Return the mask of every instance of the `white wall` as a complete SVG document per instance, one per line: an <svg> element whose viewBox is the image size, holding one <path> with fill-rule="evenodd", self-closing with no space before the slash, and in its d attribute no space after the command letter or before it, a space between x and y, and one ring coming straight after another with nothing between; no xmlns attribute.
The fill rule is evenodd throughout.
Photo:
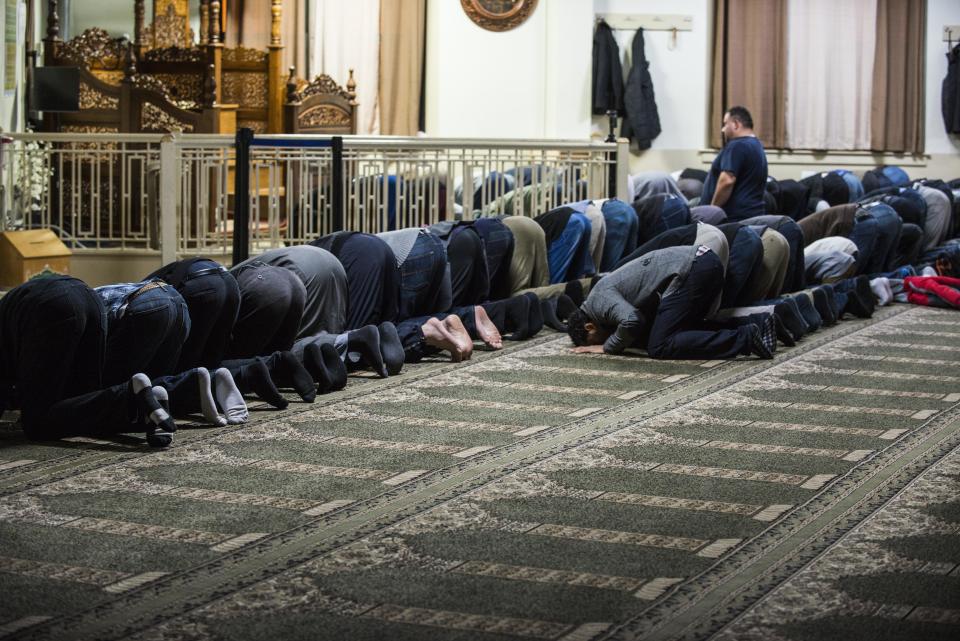
<svg viewBox="0 0 960 641"><path fill-rule="evenodd" d="M693 17L693 31L678 31L675 48L671 32L644 30L645 49L655 93L662 132L652 143L651 150L701 149L705 144L709 97L708 88L709 50L711 39L711 25L708 0L594 0L594 9L597 14L615 13L626 14L668 14L689 15ZM615 34L624 64L624 74L632 65L632 42L635 34L634 30L617 30ZM595 129L605 135L608 128L606 118L594 118Z"/></svg>
<svg viewBox="0 0 960 641"><path fill-rule="evenodd" d="M926 87L925 105L926 113L926 154L960 154L960 136L946 134L941 109L941 84L946 74L947 68L946 54L949 43L942 42L942 28L947 25L960 25L960 3L955 0L927 0Z"/></svg>
<svg viewBox="0 0 960 641"><path fill-rule="evenodd" d="M592 135L603 139L607 130L606 118L590 116L591 55L595 13L678 14L693 16L693 31L679 33L675 49L669 32L645 31L645 52L650 65L662 130L648 151L631 154L631 171L706 165L713 157L707 150L709 94L713 3L709 0L540 0L533 16L521 27L505 33L488 32L472 24L454 0L428 0L427 57L427 134L432 136L582 138ZM928 0L926 95L926 152L930 158L901 158L879 154L821 154L784 152L771 154L772 171L780 178L799 177L802 171L841 166L860 171L884 162L903 165L911 174L945 178L960 176L960 138L945 134L940 113L940 86L946 71L946 44L939 39L944 24L960 24L960 3L955 0ZM633 31L616 32L627 72Z"/></svg>
<svg viewBox="0 0 960 641"><path fill-rule="evenodd" d="M504 32L487 31L471 22L458 2L447 0L428 0L426 92L426 128L428 135L447 137L541 138L587 138L591 121L581 105L589 102L592 14L590 3L582 0L541 0L531 17L518 28Z"/></svg>

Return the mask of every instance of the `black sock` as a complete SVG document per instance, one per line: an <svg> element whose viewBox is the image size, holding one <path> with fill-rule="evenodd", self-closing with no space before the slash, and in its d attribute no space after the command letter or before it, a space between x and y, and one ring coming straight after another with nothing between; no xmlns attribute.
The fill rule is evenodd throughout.
<svg viewBox="0 0 960 641"><path fill-rule="evenodd" d="M871 317L877 302L877 299L870 285L869 278L865 275L855 277L855 290L864 306L868 309Z"/></svg>
<svg viewBox="0 0 960 641"><path fill-rule="evenodd" d="M395 325L391 322L383 322L377 327L380 335L380 349L383 360L389 375L398 375L402 369L404 362L404 351Z"/></svg>
<svg viewBox="0 0 960 641"><path fill-rule="evenodd" d="M561 322L557 314L558 298L551 298L540 301L541 315L545 325L559 332L567 332L567 326Z"/></svg>
<svg viewBox="0 0 960 641"><path fill-rule="evenodd" d="M796 342L791 332L787 329L782 320L775 312L773 315L774 326L777 338L781 342L785 345L790 347L795 346Z"/></svg>
<svg viewBox="0 0 960 641"><path fill-rule="evenodd" d="M263 361L258 358L243 366L241 373L241 380L234 379L241 391L251 391L259 398L278 409L285 409L288 405L288 401L282 397L271 378L269 370Z"/></svg>
<svg viewBox="0 0 960 641"><path fill-rule="evenodd" d="M320 345L314 343L310 343L304 348L303 359L303 365L318 386L319 393L323 394L332 390L332 384L330 375L327 371L324 363Z"/></svg>
<svg viewBox="0 0 960 641"><path fill-rule="evenodd" d="M579 308L579 305L575 303L571 297L565 294L561 294L557 299L556 307L557 311L557 315L559 319L564 320L570 317L571 314Z"/></svg>
<svg viewBox="0 0 960 641"><path fill-rule="evenodd" d="M321 355L325 369L330 378L331 385L330 390L335 391L343 389L347 383L347 372L346 367L337 350L332 344L327 343L320 345L320 349Z"/></svg>
<svg viewBox="0 0 960 641"><path fill-rule="evenodd" d="M822 320L810 299L805 293L799 293L793 296L793 297L801 313L811 332L816 331L822 326Z"/></svg>
<svg viewBox="0 0 960 641"><path fill-rule="evenodd" d="M576 307L579 307L583 303L585 298L582 284L578 279L567 283L565 287L564 294L569 297Z"/></svg>
<svg viewBox="0 0 960 641"><path fill-rule="evenodd" d="M824 324L828 326L835 324L837 320L825 291L821 288L812 289L813 297L813 303L815 308L822 319Z"/></svg>
<svg viewBox="0 0 960 641"><path fill-rule="evenodd" d="M311 375L300 361L289 350L275 353L272 377L278 387L292 387L297 394L307 403L312 403L315 399L317 391L316 386Z"/></svg>
<svg viewBox="0 0 960 641"><path fill-rule="evenodd" d="M839 308L835 292L832 286L833 285L825 284L819 287L820 290L824 292L835 319L839 322L842 311Z"/></svg>
<svg viewBox="0 0 960 641"><path fill-rule="evenodd" d="M529 292L523 295L529 300L528 331L528 337L532 337L539 333L542 329L544 324L544 320L541 309L539 298L531 292Z"/></svg>
<svg viewBox="0 0 960 641"><path fill-rule="evenodd" d="M529 337L530 300L524 296L516 296L507 300L506 311L506 329L512 332L504 337L505 339L515 341L524 340Z"/></svg>
<svg viewBox="0 0 960 641"><path fill-rule="evenodd" d="M368 325L359 329L348 332L347 337L347 346L348 352L355 352L359 354L362 362L375 371L380 377L385 378L389 375L380 350L380 335L376 326Z"/></svg>
<svg viewBox="0 0 960 641"><path fill-rule="evenodd" d="M794 340L798 340L802 338L806 332L805 323L798 314L794 307L787 302L781 302L774 305L774 313L791 334Z"/></svg>
<svg viewBox="0 0 960 641"><path fill-rule="evenodd" d="M850 313L860 318L871 318L873 311L873 307L864 302L863 298L855 291L847 292L847 302L843 313Z"/></svg>

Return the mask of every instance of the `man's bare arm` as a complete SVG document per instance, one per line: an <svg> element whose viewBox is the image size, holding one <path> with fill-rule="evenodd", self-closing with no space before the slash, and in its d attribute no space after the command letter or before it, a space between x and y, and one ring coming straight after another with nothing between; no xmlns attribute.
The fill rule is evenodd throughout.
<svg viewBox="0 0 960 641"><path fill-rule="evenodd" d="M724 171L720 173L711 204L715 206L722 207L729 199L736 181L736 176L730 172Z"/></svg>

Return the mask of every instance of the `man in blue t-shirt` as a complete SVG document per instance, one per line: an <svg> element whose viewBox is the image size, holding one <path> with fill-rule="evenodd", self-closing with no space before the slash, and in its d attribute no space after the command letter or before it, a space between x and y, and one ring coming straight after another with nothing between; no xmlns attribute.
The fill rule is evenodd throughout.
<svg viewBox="0 0 960 641"><path fill-rule="evenodd" d="M728 221L737 221L765 214L764 194L767 177L767 162L763 145L754 133L752 117L747 109L741 106L730 107L723 117L722 134L726 144L713 162L704 185L701 204L719 206L726 212Z"/></svg>

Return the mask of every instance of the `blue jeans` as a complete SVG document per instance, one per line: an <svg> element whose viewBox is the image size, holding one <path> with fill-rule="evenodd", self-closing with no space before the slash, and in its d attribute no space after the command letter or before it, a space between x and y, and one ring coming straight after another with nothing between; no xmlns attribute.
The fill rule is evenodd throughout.
<svg viewBox="0 0 960 641"><path fill-rule="evenodd" d="M879 224L875 217L865 212L859 212L856 217L849 239L855 243L858 249L857 264L857 274L867 273L867 267L872 264L874 251L877 246L877 240L879 233Z"/></svg>
<svg viewBox="0 0 960 641"><path fill-rule="evenodd" d="M684 202L682 198L676 196L672 196L665 199L662 205L661 214L661 221L665 229L671 229L689 224L691 222L689 206Z"/></svg>
<svg viewBox="0 0 960 641"><path fill-rule="evenodd" d="M104 366L104 380L107 385L117 384L140 372L146 373L149 378L173 374L183 345L189 334L191 325L186 303L181 295L170 285L164 284L148 290L132 294L127 300L124 314L109 325Z"/></svg>
<svg viewBox="0 0 960 641"><path fill-rule="evenodd" d="M599 271L605 273L613 270L621 258L635 251L639 225L639 219L633 208L619 200L611 199L602 204L602 211L606 225L606 234L603 254Z"/></svg>
<svg viewBox="0 0 960 641"><path fill-rule="evenodd" d="M893 208L883 203L873 203L867 206L867 210L877 223L877 235L874 248L861 273L870 274L888 271L893 269L903 224L902 220Z"/></svg>
<svg viewBox="0 0 960 641"><path fill-rule="evenodd" d="M445 311L451 306L452 298L449 271L447 267L446 249L439 238L427 232L421 232L410 252L400 267L399 320Z"/></svg>
<svg viewBox="0 0 960 641"><path fill-rule="evenodd" d="M589 243L591 232L591 225L588 218L584 214L573 213L570 218L563 232L550 246L547 254L551 284L563 282L581 277L585 274L595 272L592 260L589 253Z"/></svg>

